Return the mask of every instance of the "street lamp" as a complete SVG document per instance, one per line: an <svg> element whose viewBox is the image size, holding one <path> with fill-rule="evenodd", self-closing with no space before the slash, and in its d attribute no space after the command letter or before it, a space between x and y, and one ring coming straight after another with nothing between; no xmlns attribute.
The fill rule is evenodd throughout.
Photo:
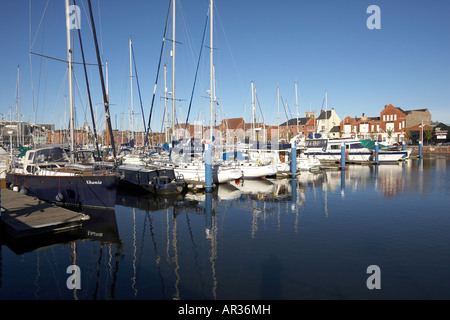
<svg viewBox="0 0 450 320"><path fill-rule="evenodd" d="M10 151L11 163L12 161L12 136L14 132L15 131L9 130L6 132L9 134L10 138Z"/></svg>

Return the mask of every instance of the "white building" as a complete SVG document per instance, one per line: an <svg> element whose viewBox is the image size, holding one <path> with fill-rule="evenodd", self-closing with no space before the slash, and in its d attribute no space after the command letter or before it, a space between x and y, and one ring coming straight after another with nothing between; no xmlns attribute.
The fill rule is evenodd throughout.
<svg viewBox="0 0 450 320"><path fill-rule="evenodd" d="M329 134L332 129L336 126L340 126L340 122L341 122L339 117L335 111L332 107L331 110L325 111L322 110L321 113L317 119L317 132L327 135Z"/></svg>

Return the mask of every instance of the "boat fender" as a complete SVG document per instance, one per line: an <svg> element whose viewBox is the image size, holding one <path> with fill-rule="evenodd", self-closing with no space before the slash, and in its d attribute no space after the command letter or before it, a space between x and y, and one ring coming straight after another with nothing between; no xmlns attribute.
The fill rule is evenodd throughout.
<svg viewBox="0 0 450 320"><path fill-rule="evenodd" d="M20 191L21 194L27 195L28 194L28 190L26 188L22 188Z"/></svg>
<svg viewBox="0 0 450 320"><path fill-rule="evenodd" d="M56 200L56 201L60 202L64 202L64 195L62 193L58 193L55 198Z"/></svg>

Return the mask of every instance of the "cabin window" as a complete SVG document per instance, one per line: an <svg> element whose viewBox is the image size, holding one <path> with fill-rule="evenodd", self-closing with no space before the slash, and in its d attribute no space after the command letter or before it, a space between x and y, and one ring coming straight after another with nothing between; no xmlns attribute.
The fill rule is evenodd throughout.
<svg viewBox="0 0 450 320"><path fill-rule="evenodd" d="M36 150L36 155L34 158L34 163L56 162L61 162L66 161L65 155L63 150L59 148L55 148L53 149L44 149L37 151Z"/></svg>
<svg viewBox="0 0 450 320"><path fill-rule="evenodd" d="M335 145L331 145L330 148L330 149L335 150L339 150L340 149L340 145L333 144Z"/></svg>
<svg viewBox="0 0 450 320"><path fill-rule="evenodd" d="M321 139L314 139L310 140L307 140L306 143L306 147L313 148L321 148L325 146L326 146L326 141Z"/></svg>
<svg viewBox="0 0 450 320"><path fill-rule="evenodd" d="M365 147L363 145L359 143L354 143L356 144L351 144L351 149L360 149Z"/></svg>

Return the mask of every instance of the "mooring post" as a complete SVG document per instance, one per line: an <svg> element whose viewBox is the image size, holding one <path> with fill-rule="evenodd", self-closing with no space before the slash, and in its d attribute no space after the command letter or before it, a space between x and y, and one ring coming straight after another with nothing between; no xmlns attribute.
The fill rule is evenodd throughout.
<svg viewBox="0 0 450 320"><path fill-rule="evenodd" d="M207 144L205 144L205 188L206 192L211 192L212 190L212 154L211 145Z"/></svg>
<svg viewBox="0 0 450 320"><path fill-rule="evenodd" d="M297 171L296 162L297 153L296 148L296 142L292 142L291 145L291 173L293 178L297 177L296 176Z"/></svg>
<svg viewBox="0 0 450 320"><path fill-rule="evenodd" d="M378 160L379 156L378 156L379 154L379 148L378 141L375 141L375 162L378 163L379 159Z"/></svg>
<svg viewBox="0 0 450 320"><path fill-rule="evenodd" d="M422 141L419 141L419 158L422 158Z"/></svg>
<svg viewBox="0 0 450 320"><path fill-rule="evenodd" d="M345 151L346 145L345 147L345 142L342 142L341 145L341 166L342 170L345 170L346 163L345 162Z"/></svg>
<svg viewBox="0 0 450 320"><path fill-rule="evenodd" d="M406 143L404 140L402 143L402 150L406 150Z"/></svg>

